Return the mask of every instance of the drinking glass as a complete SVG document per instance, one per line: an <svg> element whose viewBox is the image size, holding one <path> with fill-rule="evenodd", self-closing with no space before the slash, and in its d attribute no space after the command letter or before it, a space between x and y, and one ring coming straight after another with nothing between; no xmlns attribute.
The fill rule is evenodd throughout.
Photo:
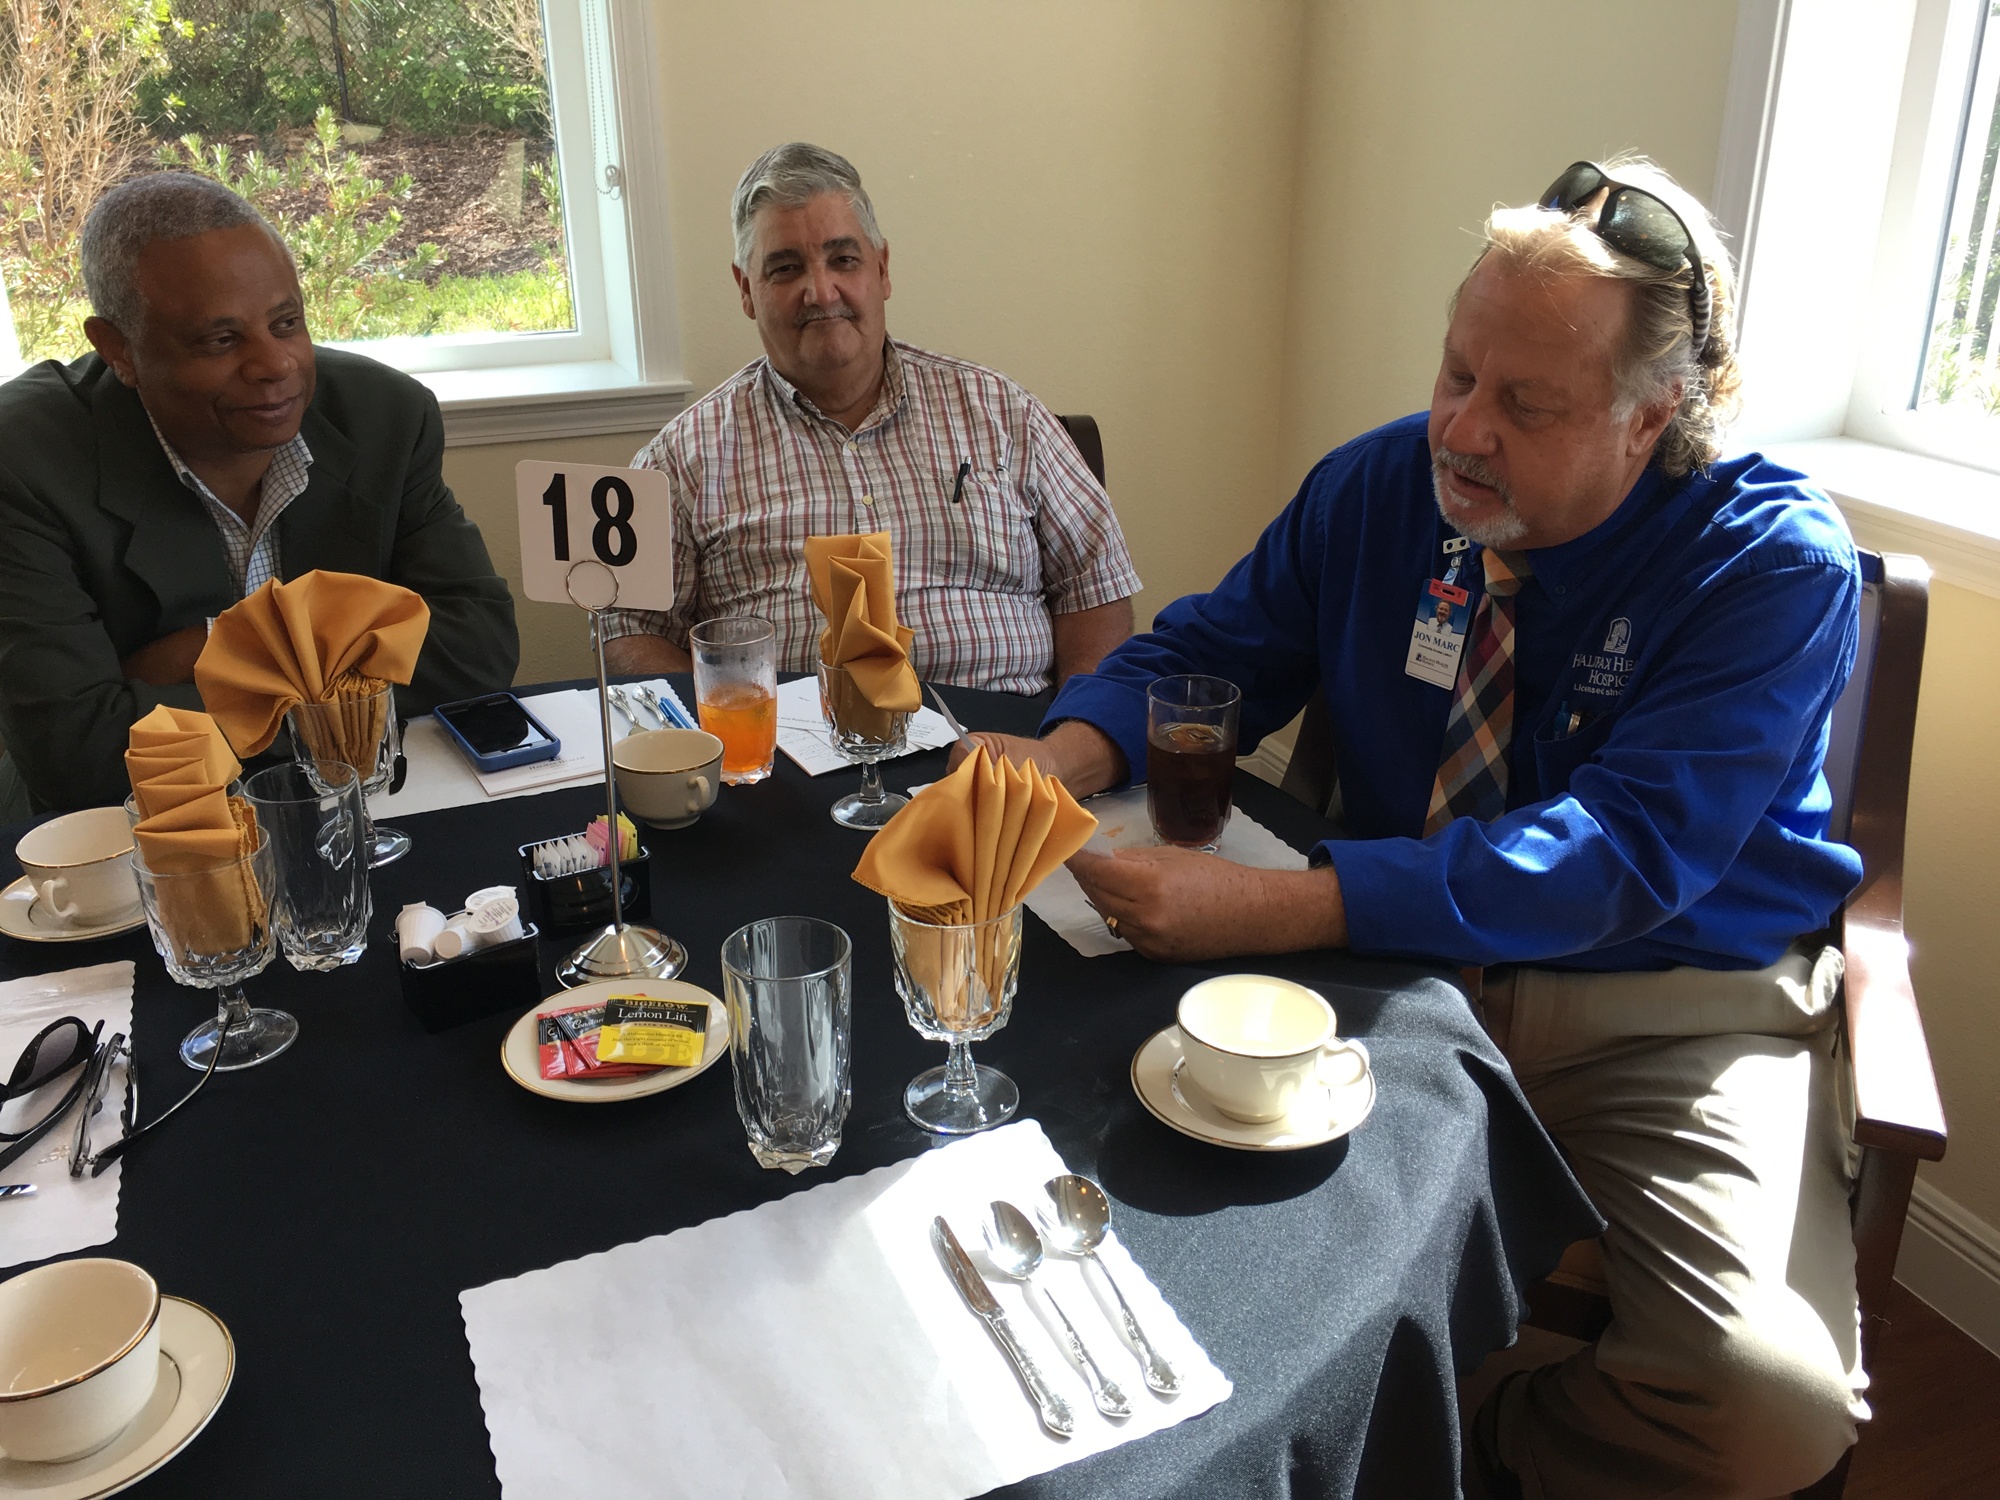
<svg viewBox="0 0 2000 1500"><path fill-rule="evenodd" d="M751 784L771 775L777 734L775 627L757 617L733 617L706 621L690 630L690 645L700 727L723 741L722 779L728 784Z"/></svg>
<svg viewBox="0 0 2000 1500"><path fill-rule="evenodd" d="M295 704L288 714L297 761L311 769L325 762L346 764L362 772L364 793L372 794L388 786L403 751L391 684L384 683L376 694L328 702ZM389 864L408 854L412 841L406 832L373 822L370 817L367 836L371 868Z"/></svg>
<svg viewBox="0 0 2000 1500"><path fill-rule="evenodd" d="M1147 790L1149 814L1160 843L1213 853L1231 814L1241 692L1226 679L1201 675L1179 675L1157 679L1148 690Z"/></svg>
<svg viewBox="0 0 2000 1500"><path fill-rule="evenodd" d="M298 971L330 970L358 960L364 950L372 908L365 848L368 821L361 775L346 763L320 760L311 773L297 763L275 765L250 776L244 794L274 852L275 885L270 892L278 941L289 963Z"/></svg>
<svg viewBox="0 0 2000 1500"><path fill-rule="evenodd" d="M1004 1073L971 1062L969 1043L986 1038L1007 1024L1018 982L1022 929L1022 906L978 924L934 924L909 916L890 901L889 914L896 987L911 1026L927 1039L949 1043L947 1064L918 1075L903 1091L906 1114L924 1130L951 1135L976 1133L1008 1121L1019 1107L1019 1089Z"/></svg>
<svg viewBox="0 0 2000 1500"><path fill-rule="evenodd" d="M739 929L724 942L721 953L736 1103L753 1154L760 1165L792 1173L829 1162L837 1151L850 1103L851 945L843 929L817 918L789 916L757 920Z"/></svg>
<svg viewBox="0 0 2000 1500"><path fill-rule="evenodd" d="M833 819L846 827L871 830L882 828L909 800L905 795L885 793L878 762L902 754L907 748L907 732L912 713L877 709L860 691L846 668L821 662L818 670L823 714L835 749L848 761L861 764L863 773L860 789L837 800L830 809Z"/></svg>
<svg viewBox="0 0 2000 1500"><path fill-rule="evenodd" d="M216 1071L231 1071L256 1065L282 1053L297 1038L297 1019L279 1010L248 1007L243 983L263 971L277 953L267 897L276 884L273 842L260 832L258 847L248 854L186 870L153 872L135 850L133 862L150 931L171 978L180 985L217 990L218 1016L197 1026L180 1044L179 1055L186 1065L199 1071L209 1069L211 1055L221 1043L221 1056L213 1064Z"/></svg>

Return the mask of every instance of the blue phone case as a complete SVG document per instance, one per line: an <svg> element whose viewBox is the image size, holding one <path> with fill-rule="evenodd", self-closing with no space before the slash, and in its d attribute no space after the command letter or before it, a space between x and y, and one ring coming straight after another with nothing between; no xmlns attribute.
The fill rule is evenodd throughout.
<svg viewBox="0 0 2000 1500"><path fill-rule="evenodd" d="M476 769L483 772L497 771L559 757L561 753L561 741L511 693L484 694L477 698L439 706L432 714L451 736L461 752ZM484 755L476 751L446 716L448 711L491 700L503 697L512 701L530 725L546 737L547 743Z"/></svg>

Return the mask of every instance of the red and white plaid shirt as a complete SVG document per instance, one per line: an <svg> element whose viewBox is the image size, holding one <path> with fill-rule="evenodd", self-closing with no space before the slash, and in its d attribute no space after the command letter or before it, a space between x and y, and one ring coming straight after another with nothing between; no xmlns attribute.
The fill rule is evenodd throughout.
<svg viewBox="0 0 2000 1500"><path fill-rule="evenodd" d="M915 632L912 661L922 680L1025 694L1043 692L1054 680L1051 616L1093 608L1133 595L1140 586L1110 502L1058 420L1025 389L992 370L890 340L877 405L852 434L826 416L760 358L672 421L632 462L667 473L674 496L676 601L668 611L612 611L606 638L653 632L684 646L690 626L719 616L758 615L776 626L779 670L814 671L822 618L812 602L804 553L806 536L889 531L892 540L899 618ZM956 504L960 467L970 463Z"/></svg>

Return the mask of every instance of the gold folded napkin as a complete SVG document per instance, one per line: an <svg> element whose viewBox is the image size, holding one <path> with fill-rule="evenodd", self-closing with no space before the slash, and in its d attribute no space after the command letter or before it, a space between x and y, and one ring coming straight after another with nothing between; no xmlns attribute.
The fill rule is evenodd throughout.
<svg viewBox="0 0 2000 1500"><path fill-rule="evenodd" d="M239 754L258 754L272 742L287 711L300 702L344 704L336 718L352 721L326 749L331 758L348 759L347 751L365 752L371 765L384 714L352 700L372 698L385 682L408 684L428 630L429 608L421 597L409 589L359 575L316 570L284 584L273 579L218 617L194 669L202 700ZM365 776L369 767L353 761Z"/></svg>
<svg viewBox="0 0 2000 1500"><path fill-rule="evenodd" d="M820 660L845 669L860 703L848 701L838 686L829 705L836 722L852 733L879 740L890 737L889 714L914 712L921 707L921 689L908 657L915 633L897 622L890 536L886 531L873 534L807 537L805 547L813 599L827 622L820 639Z"/></svg>
<svg viewBox="0 0 2000 1500"><path fill-rule="evenodd" d="M141 864L152 874L165 877L155 883L158 921L181 955L233 953L248 946L264 918L264 897L249 869L238 861L256 850L259 840L254 810L240 797L229 796L228 786L242 768L215 722L208 714L161 705L137 722L130 731L126 761L139 819L133 830Z"/></svg>
<svg viewBox="0 0 2000 1500"><path fill-rule="evenodd" d="M1013 935L1003 922L970 936L948 929L986 922L1013 911L1042 880L1084 845L1098 824L1060 782L1031 763L1023 769L1004 757L995 761L982 745L947 777L925 789L870 840L852 878L888 898L905 917L941 930L901 928L896 935L908 974L931 998L941 1023L955 1029L976 1029L1005 999L1005 975L1012 960Z"/></svg>

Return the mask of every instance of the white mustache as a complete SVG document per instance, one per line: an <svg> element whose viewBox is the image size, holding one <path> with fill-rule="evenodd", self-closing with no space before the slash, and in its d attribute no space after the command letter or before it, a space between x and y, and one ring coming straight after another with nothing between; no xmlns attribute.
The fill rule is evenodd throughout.
<svg viewBox="0 0 2000 1500"><path fill-rule="evenodd" d="M1513 506L1514 498L1506 484L1488 462L1476 456L1457 453L1441 447L1434 456L1434 467L1441 469L1449 469L1474 482L1494 489L1509 507Z"/></svg>
<svg viewBox="0 0 2000 1500"><path fill-rule="evenodd" d="M843 302L826 308L810 308L803 311L795 317L795 327L802 328L813 322L837 318L849 320L859 319L856 311Z"/></svg>

